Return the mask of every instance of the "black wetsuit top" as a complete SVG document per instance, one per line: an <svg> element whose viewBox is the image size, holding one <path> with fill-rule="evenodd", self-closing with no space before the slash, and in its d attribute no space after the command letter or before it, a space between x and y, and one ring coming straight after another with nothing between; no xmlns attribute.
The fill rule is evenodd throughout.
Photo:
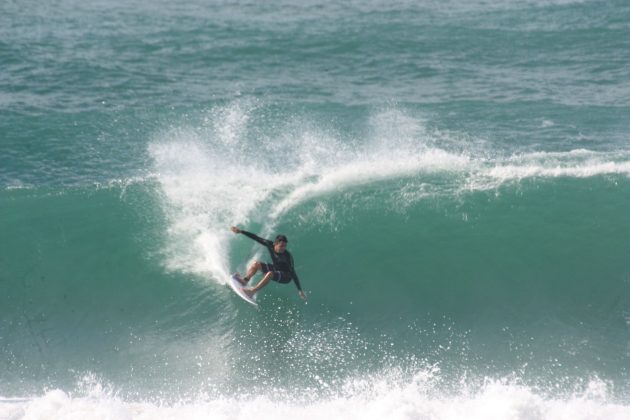
<svg viewBox="0 0 630 420"><path fill-rule="evenodd" d="M254 234L246 231L241 230L241 233L258 242L267 248L272 260L275 270L288 273L295 283L298 290L302 290L296 271L295 273L293 258L291 254L286 250L282 253L276 253L274 249L274 245L273 241L261 238Z"/></svg>

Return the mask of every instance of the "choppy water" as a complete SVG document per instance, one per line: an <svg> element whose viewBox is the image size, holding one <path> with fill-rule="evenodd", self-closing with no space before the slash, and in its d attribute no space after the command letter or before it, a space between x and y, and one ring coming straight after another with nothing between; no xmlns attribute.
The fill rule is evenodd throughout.
<svg viewBox="0 0 630 420"><path fill-rule="evenodd" d="M0 4L0 285L0 418L225 418L630 419L630 303L630 5L623 1L383 2L239 2L59 1L10 1ZM227 230L234 224L268 237L285 232L310 303L302 304L293 286L270 285L259 295L259 311L240 300L225 285L227 276L262 254L258 245Z"/></svg>

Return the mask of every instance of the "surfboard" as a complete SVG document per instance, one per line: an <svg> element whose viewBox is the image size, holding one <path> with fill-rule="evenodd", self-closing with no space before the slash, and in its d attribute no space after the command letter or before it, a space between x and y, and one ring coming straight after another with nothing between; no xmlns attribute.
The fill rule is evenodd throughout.
<svg viewBox="0 0 630 420"><path fill-rule="evenodd" d="M240 276L236 273L230 277L229 285L236 294L244 300L253 305L257 306L256 300L256 296L255 294L251 297L246 294L243 290L243 287L239 280Z"/></svg>

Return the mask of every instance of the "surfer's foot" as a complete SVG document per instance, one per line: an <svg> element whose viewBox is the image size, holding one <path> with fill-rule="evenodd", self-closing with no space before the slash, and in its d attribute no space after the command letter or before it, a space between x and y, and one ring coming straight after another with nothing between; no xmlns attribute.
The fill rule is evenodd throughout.
<svg viewBox="0 0 630 420"><path fill-rule="evenodd" d="M248 283L249 279L246 277L247 278L242 278L239 273L235 273L234 277L244 286Z"/></svg>
<svg viewBox="0 0 630 420"><path fill-rule="evenodd" d="M256 293L253 288L248 287L244 287L242 291L250 297L251 297Z"/></svg>

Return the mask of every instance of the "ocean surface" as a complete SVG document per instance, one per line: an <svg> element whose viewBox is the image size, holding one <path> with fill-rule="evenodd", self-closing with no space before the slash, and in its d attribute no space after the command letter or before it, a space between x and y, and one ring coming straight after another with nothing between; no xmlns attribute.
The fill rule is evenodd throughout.
<svg viewBox="0 0 630 420"><path fill-rule="evenodd" d="M327 1L3 0L0 7L0 419L219 419L630 420L630 3L625 0L525 0ZM229 231L231 224L270 238L285 233L309 302L301 302L294 285L271 284L258 294L258 309L241 300L225 285L230 274L267 255L257 243Z"/></svg>

